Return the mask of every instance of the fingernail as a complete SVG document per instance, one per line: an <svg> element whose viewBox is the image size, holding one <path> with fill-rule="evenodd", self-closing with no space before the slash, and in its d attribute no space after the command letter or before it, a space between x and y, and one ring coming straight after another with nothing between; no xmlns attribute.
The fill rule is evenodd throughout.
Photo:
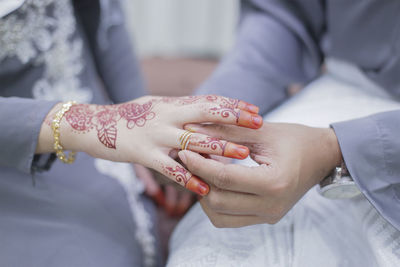
<svg viewBox="0 0 400 267"><path fill-rule="evenodd" d="M233 158L239 159L243 159L247 157L249 154L249 149L245 146L239 145L232 143L228 142L225 147L225 150L223 156Z"/></svg>
<svg viewBox="0 0 400 267"><path fill-rule="evenodd" d="M254 125L259 127L260 126L261 126L263 122L262 117L257 115L258 116L252 116L252 121Z"/></svg>
<svg viewBox="0 0 400 267"><path fill-rule="evenodd" d="M209 191L209 187L208 184L207 184L197 177L196 176L192 176L192 178L190 178L186 185L186 188L195 193L199 195L203 196L207 195Z"/></svg>
<svg viewBox="0 0 400 267"><path fill-rule="evenodd" d="M238 125L249 128L256 129L260 128L262 126L263 122L262 117L258 115L250 113L251 112L245 111L241 111L239 117L238 121Z"/></svg>
<svg viewBox="0 0 400 267"><path fill-rule="evenodd" d="M186 165L187 161L186 156L184 151L180 151L178 154L178 155L182 162Z"/></svg>
<svg viewBox="0 0 400 267"><path fill-rule="evenodd" d="M199 195L204 196L208 194L209 190L209 186L203 182L200 182L198 186L198 191Z"/></svg>
<svg viewBox="0 0 400 267"><path fill-rule="evenodd" d="M249 154L249 149L247 147L243 146L239 146L236 148L237 154L239 159L243 159L247 157Z"/></svg>

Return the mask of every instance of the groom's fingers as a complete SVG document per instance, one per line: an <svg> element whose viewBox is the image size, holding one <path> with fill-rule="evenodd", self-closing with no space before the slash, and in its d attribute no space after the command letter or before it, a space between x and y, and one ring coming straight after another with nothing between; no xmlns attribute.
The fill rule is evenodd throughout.
<svg viewBox="0 0 400 267"><path fill-rule="evenodd" d="M209 194L201 200L211 209L215 212L232 215L256 215L262 213L265 200L257 195L245 193L228 191L219 189L215 187L211 186Z"/></svg>
<svg viewBox="0 0 400 267"><path fill-rule="evenodd" d="M258 194L264 193L268 186L268 179L267 175L269 166L263 165L255 167L249 167L240 165L230 164L226 165L220 162L211 159L207 159L196 153L189 151L180 151L178 155L182 161L192 173L200 177L205 181L212 184L221 189L233 191Z"/></svg>
<svg viewBox="0 0 400 267"><path fill-rule="evenodd" d="M233 215L218 213L214 211L202 200L201 199L200 203L204 211L207 215L214 226L218 228L236 228L251 225L257 224L264 223L266 222L264 218L253 215Z"/></svg>

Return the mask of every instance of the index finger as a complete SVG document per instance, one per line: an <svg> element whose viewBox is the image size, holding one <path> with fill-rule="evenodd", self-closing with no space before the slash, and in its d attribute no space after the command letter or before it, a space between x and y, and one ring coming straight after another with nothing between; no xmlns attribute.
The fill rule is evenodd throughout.
<svg viewBox="0 0 400 267"><path fill-rule="evenodd" d="M185 116L180 116L180 121L187 123L199 123L208 122L237 125L248 128L257 129L261 127L263 123L262 117L256 113L259 109L255 106L243 101L219 96L207 95L209 96L198 96L206 99L205 101L192 101L198 98L191 98L190 104L184 104L185 108L183 114Z"/></svg>
<svg viewBox="0 0 400 267"><path fill-rule="evenodd" d="M209 191L209 185L204 182L199 178L193 175L180 164L168 156L163 154L159 154L158 159L153 167L157 171L163 174L167 177L191 191L201 196L207 195Z"/></svg>
<svg viewBox="0 0 400 267"><path fill-rule="evenodd" d="M267 165L262 165L255 167L251 167L234 164L228 164L226 165L220 162L211 159L207 159L196 153L186 150L184 151L180 151L178 155L187 168L194 174L200 177L205 181L212 184L221 189L254 194L261 193L267 181L266 171Z"/></svg>

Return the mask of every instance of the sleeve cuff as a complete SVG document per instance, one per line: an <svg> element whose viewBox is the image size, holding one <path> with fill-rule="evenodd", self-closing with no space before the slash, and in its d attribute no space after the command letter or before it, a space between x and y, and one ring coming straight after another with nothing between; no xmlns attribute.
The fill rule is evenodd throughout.
<svg viewBox="0 0 400 267"><path fill-rule="evenodd" d="M38 103L35 107L31 112L30 129L32 129L29 149L25 155L20 162L19 169L26 173L32 173L33 170L32 167L34 157L42 124L46 117L49 112L57 103L56 101L52 102L44 101L42 103Z"/></svg>
<svg viewBox="0 0 400 267"><path fill-rule="evenodd" d="M382 216L400 231L400 142L398 136L400 132L400 111L391 111L382 113L359 119L343 122L335 123L331 125L337 136L344 160L351 175L363 194Z"/></svg>
<svg viewBox="0 0 400 267"><path fill-rule="evenodd" d="M0 156L0 164L8 167L15 168L24 173L29 174L32 172L32 166L39 135L43 121L50 110L58 102L52 101L44 101L13 97L0 99L0 126L2 130L0 134L0 145L1 149Z"/></svg>

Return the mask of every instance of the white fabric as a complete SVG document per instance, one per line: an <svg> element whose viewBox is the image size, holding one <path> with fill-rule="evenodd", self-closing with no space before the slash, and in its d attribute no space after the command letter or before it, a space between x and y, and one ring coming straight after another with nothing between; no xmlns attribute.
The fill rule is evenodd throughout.
<svg viewBox="0 0 400 267"><path fill-rule="evenodd" d="M6 15L20 7L25 1L26 0L0 0L0 18Z"/></svg>
<svg viewBox="0 0 400 267"><path fill-rule="evenodd" d="M322 198L313 187L277 225L258 225L235 229L218 229L212 226L199 204L195 205L176 228L170 242L170 256L167 266L209 266L252 266L332 267L341 266L400 266L400 232L383 219L363 196L348 200L331 200ZM391 100L387 93L378 88L365 78L356 68L331 59L328 63L329 72L318 79L285 104L264 118L271 122L286 122L301 123L313 126L326 127L332 122L346 120L382 111L400 109L400 104Z"/></svg>

